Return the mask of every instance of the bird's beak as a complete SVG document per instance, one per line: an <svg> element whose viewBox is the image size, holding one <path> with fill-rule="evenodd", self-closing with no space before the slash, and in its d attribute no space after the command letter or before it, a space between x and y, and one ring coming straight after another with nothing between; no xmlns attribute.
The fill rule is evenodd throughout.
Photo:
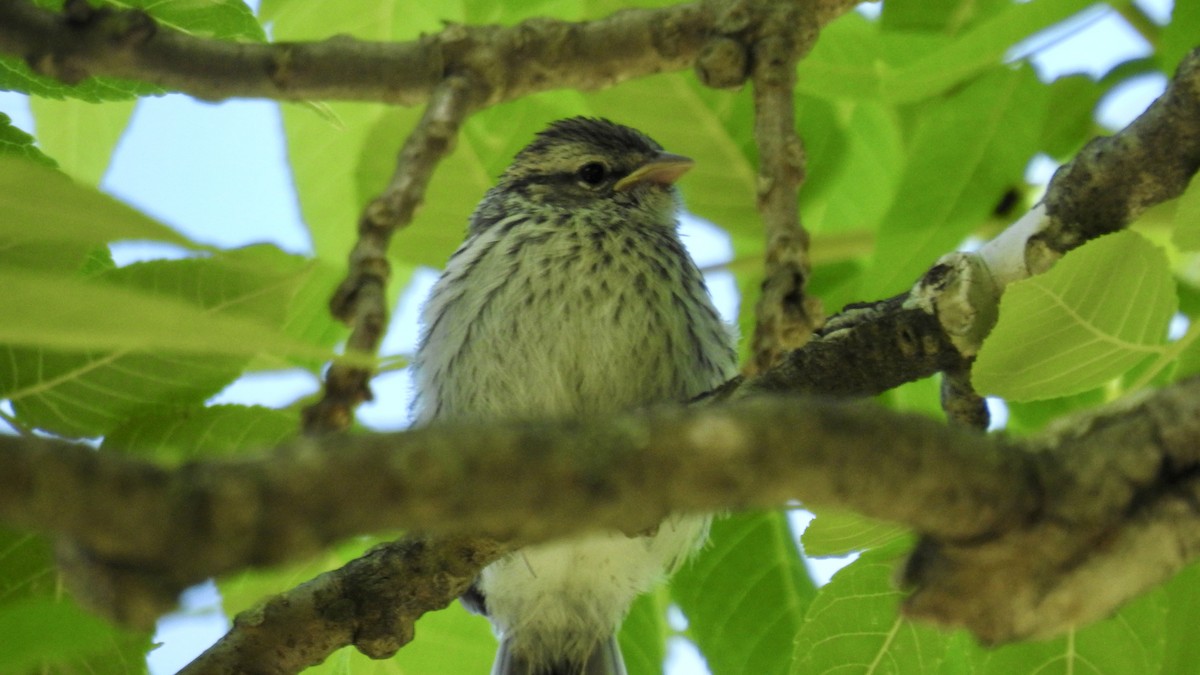
<svg viewBox="0 0 1200 675"><path fill-rule="evenodd" d="M670 185L691 168L694 163L692 159L679 155L663 152L648 161L620 180L614 185L614 189L618 191L626 190L638 184L649 182L665 185Z"/></svg>

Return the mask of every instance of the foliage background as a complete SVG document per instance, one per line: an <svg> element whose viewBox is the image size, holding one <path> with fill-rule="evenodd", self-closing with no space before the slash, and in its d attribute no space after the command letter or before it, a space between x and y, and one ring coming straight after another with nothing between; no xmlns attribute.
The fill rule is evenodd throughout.
<svg viewBox="0 0 1200 675"><path fill-rule="evenodd" d="M282 372L311 390L324 356L345 333L326 315L325 301L343 269L359 210L388 181L399 145L420 111L357 103L279 104L290 187L264 167L241 185L220 185L221 166L192 167L178 150L191 141L220 146L229 163L263 162L262 139L234 138L220 108L206 108L133 157L119 141L146 86L107 80L75 89L34 78L15 61L2 60L0 87L29 93L37 143L3 118L0 134L0 164L0 316L0 394L12 429L99 440L101 451L135 453L169 462L250 452L296 433L300 402L259 390L230 393L243 375ZM1109 9L1083 0L889 2L879 10L847 15L830 26L801 66L796 103L810 161L801 203L805 224L814 235L813 291L830 309L901 292L943 252L994 235L1037 199L1027 177L1044 179L1047 164L1067 159L1092 135L1105 131L1095 116L1108 95L1126 85L1156 87L1200 34L1200 10L1184 2L1173 11L1126 2ZM1191 637L1200 581L1191 570L1104 622L1051 641L984 651L963 634L947 634L897 618L894 568L910 541L905 532L846 513L820 513L803 535L803 553L816 557L867 551L820 589L811 580L787 513L740 514L718 523L711 544L670 586L639 600L621 635L631 674L659 672L669 638L693 641L714 673L929 672L1187 672L1200 656ZM706 254L736 287L743 335L750 332L763 240L754 204L755 158L749 92L712 91L684 73L655 76L596 93L548 92L485 110L467 122L456 150L439 168L415 223L397 237L391 252L401 328L385 346L395 390L377 389L385 422L396 424L417 291L460 241L467 214L516 151L549 120L576 114L607 116L639 128L698 162L683 184L688 207L728 236L727 258L720 235ZM1121 242L1085 247L1033 286L1006 297L1000 327L979 358L986 391L1008 397L1008 429L1026 432L1067 411L1115 398L1145 380L1194 372L1191 333L1166 343L1166 322L1184 327L1199 308L1194 254L1200 201L1195 188L1178 203L1154 210ZM317 40L338 34L381 40L409 40L448 21L509 23L544 14L571 20L602 17L626 3L553 0L532 3L265 0L256 13L237 0L128 2L193 33L237 39ZM0 671L141 672L150 637L117 630L77 610L58 585L47 543L26 533L0 532L0 636ZM422 619L416 641L390 662L371 662L345 649L317 670L397 673L486 672L494 648L485 622L454 607ZM216 581L229 614L350 559L373 542L365 537L287 569L256 571ZM1091 45L1074 64L1054 54L1064 37L1098 22L1119 22L1143 39L1146 51L1125 56L1115 44ZM1059 334L1033 346L1025 329L1062 324L1062 317L1041 317L1049 299L1071 298L1089 335ZM939 415L936 383L927 380L888 393L885 404ZM160 199L181 203L176 231L95 191L140 195L143 210L159 216ZM70 184L29 160L72 176ZM1098 335L1090 352L1071 351Z"/></svg>

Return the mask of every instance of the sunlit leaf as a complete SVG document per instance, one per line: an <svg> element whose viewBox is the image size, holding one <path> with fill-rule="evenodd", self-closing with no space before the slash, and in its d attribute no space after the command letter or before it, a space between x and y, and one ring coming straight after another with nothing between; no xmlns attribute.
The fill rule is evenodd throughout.
<svg viewBox="0 0 1200 675"><path fill-rule="evenodd" d="M947 635L932 627L917 624L899 616L899 606L903 595L895 586L895 568L911 542L906 539L863 554L859 559L834 575L830 583L821 588L809 608L795 643L795 657L790 672L794 675L817 673L935 673L945 656Z"/></svg>
<svg viewBox="0 0 1200 675"><path fill-rule="evenodd" d="M251 450L266 450L296 435L300 428L297 412L276 410L259 406L218 405L220 406L180 408L128 419L107 433L101 446L102 450L120 452L162 460L178 461L236 455Z"/></svg>
<svg viewBox="0 0 1200 675"><path fill-rule="evenodd" d="M1149 356L1159 354L1166 337L1166 327L1178 304L1165 253L1136 233L1125 231L1098 238L1070 252L1048 272L1010 285L1002 298L999 321L979 352L973 371L973 383L980 392L1023 401L1070 395L1094 388L1121 374Z"/></svg>
<svg viewBox="0 0 1200 675"><path fill-rule="evenodd" d="M1047 95L1031 68L1010 69L998 68L947 98L925 104L916 130L908 148L908 159L891 207L881 222L874 260L861 289L864 298L882 298L908 288L942 254L954 248L974 228L989 215L1006 190L1023 182L1024 168L1038 149Z"/></svg>
<svg viewBox="0 0 1200 675"><path fill-rule="evenodd" d="M883 547L906 536L908 529L898 525L865 517L848 511L833 511L817 509L815 518L804 531L802 539L805 554L810 557L842 556L867 549Z"/></svg>
<svg viewBox="0 0 1200 675"><path fill-rule="evenodd" d="M705 655L713 675L752 673L767 675L786 672L788 661L780 656L790 653L793 641L815 592L785 516L777 512L740 514L715 521L709 544L691 563L674 576L671 588L672 595L689 620L688 634Z"/></svg>
<svg viewBox="0 0 1200 675"><path fill-rule="evenodd" d="M57 100L34 96L30 98L30 107L36 123L38 142L41 148L56 159L60 169L83 184L93 186L98 185L109 165L114 148L124 132L134 109L134 101L91 103L72 98Z"/></svg>

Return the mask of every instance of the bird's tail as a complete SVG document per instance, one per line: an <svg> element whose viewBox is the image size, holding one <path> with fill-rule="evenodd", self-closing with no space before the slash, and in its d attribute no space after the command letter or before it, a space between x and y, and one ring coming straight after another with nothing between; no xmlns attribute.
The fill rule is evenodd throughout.
<svg viewBox="0 0 1200 675"><path fill-rule="evenodd" d="M511 642L507 637L502 640L490 675L627 675L621 652L615 634L598 644L582 663L569 661L556 661L534 663L522 656L514 653L511 647Z"/></svg>

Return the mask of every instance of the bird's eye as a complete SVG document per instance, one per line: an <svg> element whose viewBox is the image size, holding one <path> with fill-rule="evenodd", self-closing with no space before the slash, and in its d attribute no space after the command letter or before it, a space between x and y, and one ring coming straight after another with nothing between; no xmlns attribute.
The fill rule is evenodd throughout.
<svg viewBox="0 0 1200 675"><path fill-rule="evenodd" d="M578 171L579 180L591 186L596 186L602 183L607 176L608 172L606 166L600 162L589 162L581 167Z"/></svg>

